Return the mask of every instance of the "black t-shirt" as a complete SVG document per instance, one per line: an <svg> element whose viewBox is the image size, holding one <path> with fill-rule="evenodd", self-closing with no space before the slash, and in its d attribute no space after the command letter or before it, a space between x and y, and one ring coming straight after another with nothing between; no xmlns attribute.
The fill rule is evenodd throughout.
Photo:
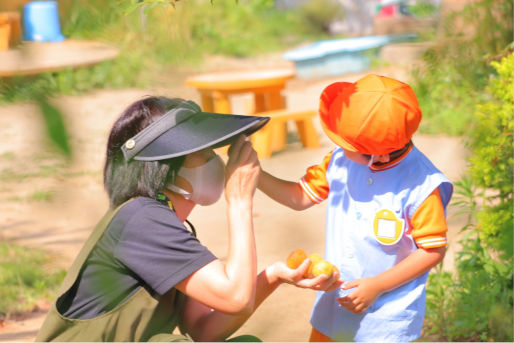
<svg viewBox="0 0 514 343"><path fill-rule="evenodd" d="M58 301L59 312L68 318L81 319L93 318L112 309L135 293L141 287L145 287L151 294L163 295L181 281L216 258L184 225L167 205L150 198L140 197L123 206L114 217L88 258L78 280L69 292Z"/></svg>

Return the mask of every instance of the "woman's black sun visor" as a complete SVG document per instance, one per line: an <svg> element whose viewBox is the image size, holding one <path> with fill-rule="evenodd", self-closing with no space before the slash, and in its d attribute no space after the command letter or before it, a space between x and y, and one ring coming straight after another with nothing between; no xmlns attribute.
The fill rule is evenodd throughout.
<svg viewBox="0 0 514 343"><path fill-rule="evenodd" d="M251 116L202 112L198 105L191 101L186 101L165 114L133 137L126 141L122 148L125 160L153 161L167 159L189 154L207 148L217 148L230 144L241 134L248 136L261 128L269 121L270 117Z"/></svg>

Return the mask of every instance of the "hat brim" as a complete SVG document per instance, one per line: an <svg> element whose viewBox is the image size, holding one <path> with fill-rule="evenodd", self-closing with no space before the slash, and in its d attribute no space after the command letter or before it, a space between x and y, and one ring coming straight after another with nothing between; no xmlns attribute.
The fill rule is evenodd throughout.
<svg viewBox="0 0 514 343"><path fill-rule="evenodd" d="M354 152L359 152L358 149L345 140L339 135L333 132L327 127L323 121L321 123L324 131L329 138L330 139L337 145L341 147L346 150Z"/></svg>
<svg viewBox="0 0 514 343"><path fill-rule="evenodd" d="M150 143L136 155L134 157L135 160L144 161L153 161L173 158L185 155L207 148L218 148L232 143L241 134L248 136L261 128L269 121L270 117L250 116L203 112L199 112L188 119L169 129Z"/></svg>

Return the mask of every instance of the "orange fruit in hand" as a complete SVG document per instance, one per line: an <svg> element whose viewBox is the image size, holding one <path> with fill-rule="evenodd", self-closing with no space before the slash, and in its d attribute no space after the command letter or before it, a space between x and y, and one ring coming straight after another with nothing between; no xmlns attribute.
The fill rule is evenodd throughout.
<svg viewBox="0 0 514 343"><path fill-rule="evenodd" d="M290 253L287 259L286 264L288 268L294 269L298 268L301 264L307 257L307 256L306 252L302 249L296 249Z"/></svg>
<svg viewBox="0 0 514 343"><path fill-rule="evenodd" d="M308 256L311 262L308 269L303 276L305 278L314 278L322 274L324 274L330 277L333 275L333 272L338 272L338 268L329 262L325 260L320 254L314 253L307 256L306 252L302 249L296 249L290 253L287 259L286 263L287 267L293 269L297 269L303 262Z"/></svg>
<svg viewBox="0 0 514 343"><path fill-rule="evenodd" d="M334 271L335 266L334 266L329 262L325 260L320 260L315 263L312 267L312 271L311 272L314 278L315 277L316 277L322 274L324 274L328 276L326 277L331 277Z"/></svg>
<svg viewBox="0 0 514 343"><path fill-rule="evenodd" d="M312 263L313 264L319 261L323 260L323 258L320 254L314 253L308 256Z"/></svg>
<svg viewBox="0 0 514 343"><path fill-rule="evenodd" d="M316 253L314 253L308 256L311 262L308 269L304 275L305 278L314 278L313 272L313 268L318 262L323 261L323 257L320 255Z"/></svg>
<svg viewBox="0 0 514 343"><path fill-rule="evenodd" d="M335 272L339 273L339 269L334 265L332 263L333 271L334 272Z"/></svg>

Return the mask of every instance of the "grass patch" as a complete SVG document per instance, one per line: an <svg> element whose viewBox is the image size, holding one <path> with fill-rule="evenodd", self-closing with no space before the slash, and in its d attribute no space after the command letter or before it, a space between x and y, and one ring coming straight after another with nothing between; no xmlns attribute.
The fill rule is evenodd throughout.
<svg viewBox="0 0 514 343"><path fill-rule="evenodd" d="M15 155L14 152L10 151L6 152L5 152L1 154L0 155L0 159L8 161L13 161L15 159Z"/></svg>
<svg viewBox="0 0 514 343"><path fill-rule="evenodd" d="M54 192L52 191L36 191L29 195L28 199L31 201L45 202L50 201L52 200L54 196Z"/></svg>
<svg viewBox="0 0 514 343"><path fill-rule="evenodd" d="M34 248L28 249L6 241L0 241L0 320L5 319L12 315L19 314L33 310L36 304L39 300L52 301L59 286L65 275L65 271L52 266L52 256L46 252Z"/></svg>
<svg viewBox="0 0 514 343"><path fill-rule="evenodd" d="M11 196L7 198L8 201L17 202L49 202L53 200L55 195L55 191L51 191L37 190L26 196Z"/></svg>
<svg viewBox="0 0 514 343"><path fill-rule="evenodd" d="M5 182L22 182L33 179L40 178L51 178L55 179L60 178L70 178L86 176L91 176L96 177L102 175L103 170L80 170L70 171L70 166L68 163L59 161L53 161L46 158L34 157L32 161L39 163L30 168L26 167L24 169L7 167L0 170L0 181Z"/></svg>
<svg viewBox="0 0 514 343"><path fill-rule="evenodd" d="M25 172L25 173L12 170L11 168L6 168L0 171L0 180L5 182L10 181L23 181L27 179L34 178L57 177L62 176L63 170L57 166L51 166L43 165L38 167L39 171L29 172Z"/></svg>

